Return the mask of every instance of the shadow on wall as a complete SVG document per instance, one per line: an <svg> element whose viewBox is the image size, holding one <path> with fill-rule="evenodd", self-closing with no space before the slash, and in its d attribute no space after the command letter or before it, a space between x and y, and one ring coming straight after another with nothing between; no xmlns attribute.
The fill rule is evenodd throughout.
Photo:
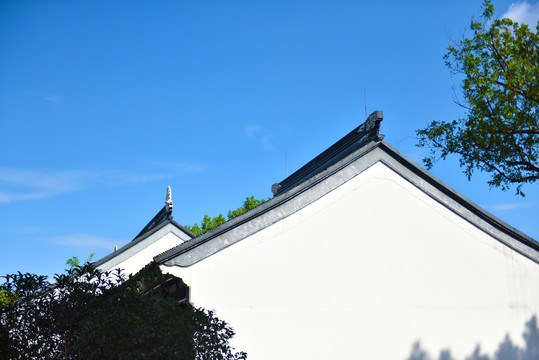
<svg viewBox="0 0 539 360"><path fill-rule="evenodd" d="M539 330L537 324L537 318L535 315L526 323L523 335L525 342L525 348L522 349L513 344L508 334L498 347L493 357L490 357L486 354L482 354L479 343L472 354L465 359L468 360L539 360ZM421 348L420 342L418 341L412 346L412 351L407 360L434 360L427 352ZM452 356L449 350L442 350L437 360L455 360Z"/></svg>

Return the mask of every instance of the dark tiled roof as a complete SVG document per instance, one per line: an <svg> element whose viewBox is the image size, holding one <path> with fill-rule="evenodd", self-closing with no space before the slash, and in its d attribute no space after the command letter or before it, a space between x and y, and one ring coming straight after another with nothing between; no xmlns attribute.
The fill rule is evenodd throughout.
<svg viewBox="0 0 539 360"><path fill-rule="evenodd" d="M367 156L377 149L382 151L379 160L392 168L407 180L450 209L506 245L539 264L539 243L533 239L495 217L455 191L382 140L384 136L379 134L380 125L383 115L381 111L376 111L367 118L366 122L362 124L283 181L272 186L274 198L252 210L233 219L189 241L168 250L153 259L158 263L171 265L174 257L185 256L175 265L188 266L254 233L286 216L284 209L294 198L299 197L302 193L347 167L356 160ZM259 221L262 214L274 212L266 222ZM317 199L312 195L300 207ZM287 210L290 213L299 209L292 208ZM238 229L236 236L231 231ZM357 167L366 166L371 166L366 163Z"/></svg>
<svg viewBox="0 0 539 360"><path fill-rule="evenodd" d="M275 197L302 183L308 179L324 170L344 157L368 143L372 141L381 141L384 136L379 134L380 124L383 119L383 111L374 111L366 120L366 121L302 167L281 182L273 185L272 190Z"/></svg>
<svg viewBox="0 0 539 360"><path fill-rule="evenodd" d="M133 240L136 239L154 228L165 221L172 220L172 209L170 209L166 206L164 206L141 231L137 234Z"/></svg>
<svg viewBox="0 0 539 360"><path fill-rule="evenodd" d="M375 144L381 142L384 136L379 134L380 124L383 119L383 111L375 111L359 126L308 163L281 182L273 185L272 190L274 198L247 212L235 218L230 220L211 230L187 242L170 249L159 255L153 259L157 262L162 262L180 252L185 252L211 240L230 230L248 222L266 212L288 201L288 197L275 199L280 195L299 185L307 183L314 178L329 167L342 160L355 151L366 146L368 144Z"/></svg>
<svg viewBox="0 0 539 360"><path fill-rule="evenodd" d="M189 237L194 238L195 236L193 233L172 219L161 221L161 222L152 227L145 232L141 232L136 238L129 242L125 245L118 249L101 259L93 263L94 266L97 267L120 255L144 241L152 235L169 224L173 225L175 227L189 236Z"/></svg>

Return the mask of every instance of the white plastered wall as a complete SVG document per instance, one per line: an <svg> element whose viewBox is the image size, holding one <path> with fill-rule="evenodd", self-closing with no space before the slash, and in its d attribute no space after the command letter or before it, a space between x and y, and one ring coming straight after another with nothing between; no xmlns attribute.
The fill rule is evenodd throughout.
<svg viewBox="0 0 539 360"><path fill-rule="evenodd" d="M194 305L216 310L218 316L228 322L237 332L233 345L247 352L250 359L406 359L416 341L435 358L441 350L449 349L455 359L463 359L472 353L478 343L490 356L508 333L515 344L523 346L521 336L526 321L539 312L539 265L512 250L435 201L382 163L378 162L351 180L296 213L189 267L163 267L164 270L182 278L190 287L190 300Z"/></svg>
<svg viewBox="0 0 539 360"><path fill-rule="evenodd" d="M125 274L127 275L136 273L152 261L154 257L173 247L179 245L189 239L189 236L174 230L173 225L169 224L164 227L125 251L119 254L108 261L98 266L98 269L105 271L110 271L118 268L123 269Z"/></svg>

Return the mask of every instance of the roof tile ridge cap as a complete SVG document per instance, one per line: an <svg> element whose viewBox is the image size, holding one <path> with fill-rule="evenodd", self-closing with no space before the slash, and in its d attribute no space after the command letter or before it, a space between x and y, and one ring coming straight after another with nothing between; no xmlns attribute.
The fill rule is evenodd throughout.
<svg viewBox="0 0 539 360"><path fill-rule="evenodd" d="M159 210L134 238L131 240L133 241L147 232L152 230L155 227L161 223L159 223L155 224L158 219L162 217L166 220L169 220L169 218L166 205Z"/></svg>
<svg viewBox="0 0 539 360"><path fill-rule="evenodd" d="M166 221L174 225L180 229L181 230L185 232L192 237L191 238L189 241L197 237L198 236L191 231L185 226L181 224L172 218Z"/></svg>
<svg viewBox="0 0 539 360"><path fill-rule="evenodd" d="M163 257L167 254L172 254L178 249L191 246L194 246L198 244L198 242L204 242L205 238L209 238L208 241L212 238L220 235L220 231L225 232L229 230L228 227L233 227L234 223L238 222L242 223L242 218L248 218L244 220L246 221L249 219L249 215L253 215L253 211L269 203L273 202L274 198L270 198L257 206L235 217L230 219L219 225L187 241L177 245L155 256L153 258L157 263L157 259ZM225 225L230 225L226 228Z"/></svg>
<svg viewBox="0 0 539 360"><path fill-rule="evenodd" d="M153 258L156 262L163 264L174 256L175 256L177 251L186 249L194 248L228 231L233 229L235 226L223 228L225 225L236 222L240 222L238 226L250 220L249 215L256 217L267 211L279 206L282 203L288 201L290 196L295 197L306 189L299 189L300 184L290 189L285 192L267 200L263 203L252 209L236 217L231 219L220 225L190 240L164 251ZM363 145L355 151L365 151L369 152L379 146L383 141L378 142L370 142ZM251 214L250 213L261 208L262 207L270 208L267 210L260 210L261 213ZM308 185L313 187L313 184Z"/></svg>
<svg viewBox="0 0 539 360"><path fill-rule="evenodd" d="M218 235L220 230L225 229L222 227L237 220L237 222L241 222L240 218L247 216L245 215L276 198L274 197L255 207L238 216L228 220L221 224L183 243L173 247L154 257L154 262L159 258L166 257L166 254L173 254L178 249L196 245L201 241L207 238L211 238ZM383 122L383 111L377 110L370 114L364 122L356 128L333 144L303 166L298 171L300 170L310 162L330 149L349 136L353 133L365 132L366 136L371 130L375 131L374 137L369 140L379 143L385 137L379 134L381 120ZM274 196L283 195L274 192ZM367 146L368 141L361 146ZM296 172L286 178L291 178ZM293 187L286 191L292 190Z"/></svg>
<svg viewBox="0 0 539 360"><path fill-rule="evenodd" d="M137 240L148 237L159 230L172 222L172 219L165 219L165 220L159 223L150 229L143 233L138 236L132 240L128 242L125 246Z"/></svg>
<svg viewBox="0 0 539 360"><path fill-rule="evenodd" d="M260 208L261 207L269 207L270 210L284 202L288 201L290 196L294 197L306 190L299 188L303 183L290 189L283 193L271 198L254 208L236 217L231 219L224 223L190 240L175 246L153 257L154 261L164 265L168 261L175 256L176 256L178 251L187 251L209 241L234 228L235 226L231 228L227 227L222 229L221 227L237 220L240 224L238 226L250 220L247 216L252 211ZM370 142L363 145L355 151L365 151L369 152L379 146L383 141L377 142ZM261 213L254 214L253 217L257 217L266 211L261 211ZM309 183L309 187L314 185ZM247 219L243 220L241 219L247 217Z"/></svg>
<svg viewBox="0 0 539 360"><path fill-rule="evenodd" d="M388 151L392 152L395 156L403 158L412 168L411 171L415 171L419 172L421 177L426 177L431 185L443 192L460 204L483 219L488 222L495 222L504 229L497 228L501 231L505 232L514 237L520 237L524 240L532 240L533 244L532 247L539 247L539 240L535 239L501 219L482 207L472 200L424 168L419 164L406 156L386 141L382 140L380 144L386 147ZM511 235L510 233L514 233L516 235Z"/></svg>
<svg viewBox="0 0 539 360"><path fill-rule="evenodd" d="M371 142L379 142L383 140L384 136L379 133L383 119L383 111L377 109L367 117L365 121L325 149L320 153L300 167L300 168L279 182L272 185L271 190L274 196L282 194L283 187L287 190L302 183L311 172L322 170L323 165L333 160L338 161L337 157L344 151L357 147L362 147Z"/></svg>
<svg viewBox="0 0 539 360"><path fill-rule="evenodd" d="M340 166L337 170L333 170L329 173L325 173L328 171L336 164L346 159L351 155L359 153L363 156L367 152L369 152L376 148L380 146L380 144L385 143L385 141L381 140L379 141L372 141L361 144L361 146L351 152L342 158L336 161L315 174L308 178L303 181L295 183L291 186L287 186L287 187L283 193L280 189L280 183L273 184L272 188L272 192L274 192L274 198L279 198L283 196L288 193L296 191L311 180L313 179L319 181L316 179L321 179L331 175L336 172L340 170L344 166ZM352 161L347 161L346 166L351 162ZM275 193L275 188L277 185L277 193ZM307 186L311 186L310 184ZM357 157L353 158L356 159Z"/></svg>

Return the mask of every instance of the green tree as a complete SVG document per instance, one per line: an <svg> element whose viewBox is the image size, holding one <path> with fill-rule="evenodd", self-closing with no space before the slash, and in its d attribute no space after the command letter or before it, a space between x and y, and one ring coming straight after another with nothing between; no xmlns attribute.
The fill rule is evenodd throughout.
<svg viewBox="0 0 539 360"><path fill-rule="evenodd" d="M243 203L242 206L235 210L230 210L227 215L228 219L229 220L234 218L250 210L255 208L260 205L266 202L266 200L258 200L251 196L252 197L247 197Z"/></svg>
<svg viewBox="0 0 539 360"><path fill-rule="evenodd" d="M466 109L466 117L449 122L433 121L424 129L417 131L419 142L418 146L430 147L431 153L424 161L427 168L431 168L438 158L444 159L450 154L457 154L466 176L470 179L475 169L491 173L490 186L501 187L505 190L515 183L517 194L523 195L521 188L523 184L539 181L539 53L538 22L535 33L525 24L519 24L507 18L499 19L494 18L494 8L489 0L485 0L483 6L483 16L479 21L471 20L472 37L460 39L448 47L448 52L444 57L446 64L453 73L465 75L462 85L464 101L456 103Z"/></svg>
<svg viewBox="0 0 539 360"><path fill-rule="evenodd" d="M224 216L221 214L213 218L207 215L204 216L200 226L196 223L192 226L187 225L186 228L198 236L224 223L228 220L230 220L260 205L267 200L257 200L252 196L246 198L242 205L238 208L234 210L229 210L227 216L227 220L225 220Z"/></svg>
<svg viewBox="0 0 539 360"><path fill-rule="evenodd" d="M245 359L246 355L231 348L228 341L235 333L225 322L216 318L212 312L186 305L181 305L173 298L163 296L167 288L163 286L172 276L162 274L157 267L150 266L129 279L121 271L101 272L87 263L83 265L77 264L68 269L66 274L56 275L54 284L50 284L44 276L25 274L6 275L4 283L0 285L1 291L15 301L1 302L0 307L0 359L226 359Z"/></svg>
<svg viewBox="0 0 539 360"><path fill-rule="evenodd" d="M73 256L73 257L69 259L66 261L66 265L68 265L70 269L74 269L80 267L81 265L80 260L77 256ZM90 263L92 259L95 254L93 253L91 253L87 258L86 262L84 263Z"/></svg>

